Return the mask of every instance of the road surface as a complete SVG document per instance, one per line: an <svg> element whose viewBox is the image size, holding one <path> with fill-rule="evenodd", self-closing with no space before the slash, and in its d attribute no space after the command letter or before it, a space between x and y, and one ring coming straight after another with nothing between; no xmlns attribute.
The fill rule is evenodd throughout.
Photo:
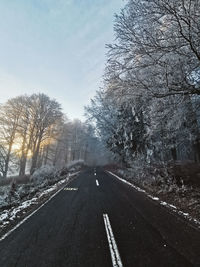
<svg viewBox="0 0 200 267"><path fill-rule="evenodd" d="M8 236L0 242L0 267L77 267L81 266L90 267L106 267L119 266L130 267L145 266L149 267L154 266L170 267L177 266L200 266L200 232L155 202L146 197L143 193L138 192L126 184L100 169L88 169L83 172L63 190Z"/></svg>

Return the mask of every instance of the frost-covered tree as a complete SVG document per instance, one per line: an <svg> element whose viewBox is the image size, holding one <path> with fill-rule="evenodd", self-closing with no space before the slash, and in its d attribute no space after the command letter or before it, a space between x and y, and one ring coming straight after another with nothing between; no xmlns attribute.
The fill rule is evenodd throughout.
<svg viewBox="0 0 200 267"><path fill-rule="evenodd" d="M19 122L22 112L22 107L20 104L19 98L14 98L9 100L3 105L1 105L0 110L0 135L1 157L1 162L3 177L6 177L9 169L9 163L11 158L13 145L16 137L19 124Z"/></svg>
<svg viewBox="0 0 200 267"><path fill-rule="evenodd" d="M31 134L33 134L32 142L32 146L31 149L33 154L32 159L32 163L30 172L33 173L35 169L37 166L37 162L42 142L49 138L49 128L62 118L63 114L62 115L60 104L56 101L51 99L47 96L43 94L36 94L31 96L31 106L30 106L32 117L33 127L34 129Z"/></svg>
<svg viewBox="0 0 200 267"><path fill-rule="evenodd" d="M177 0L179 1L157 0L147 1L131 0L125 7L120 14L116 16L115 29L117 43L109 46L109 52L107 73L108 79L116 80L118 85L115 89L122 89L123 93L132 94L144 94L147 90L149 94L158 97L163 97L176 94L194 94L199 95L199 76L200 60L199 41L200 33L199 28L200 22L199 17L199 1Z"/></svg>
<svg viewBox="0 0 200 267"><path fill-rule="evenodd" d="M199 110L200 98L200 49L200 18L200 1L176 0L153 0L149 1L129 0L115 20L114 30L116 37L115 43L108 45L108 60L104 77L104 88L100 90L91 102L90 106L86 108L89 117L95 119L97 127L107 146L125 162L131 163L137 158L141 158L147 162L164 162L189 159L199 161L200 157L200 114Z"/></svg>
<svg viewBox="0 0 200 267"><path fill-rule="evenodd" d="M50 132L49 128L53 127L62 117L60 106L55 100L52 100L47 96L43 94L35 94L30 96L20 96L9 100L0 107L0 135L1 157L1 169L4 177L6 177L8 172L11 156L14 155L19 159L19 174L24 176L25 172L27 159L30 152L32 160L31 173L37 166L37 162L40 151L45 142L49 137Z"/></svg>

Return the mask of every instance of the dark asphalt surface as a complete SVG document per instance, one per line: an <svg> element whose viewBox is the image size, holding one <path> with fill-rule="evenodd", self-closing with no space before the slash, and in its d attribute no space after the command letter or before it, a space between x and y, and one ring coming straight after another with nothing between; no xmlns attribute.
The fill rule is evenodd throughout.
<svg viewBox="0 0 200 267"><path fill-rule="evenodd" d="M97 169L97 175L94 177L94 169L89 169L84 171L73 181L67 186L78 188L78 191L69 191L63 190L52 199L43 207L4 240L0 242L0 267L58 267L63 266L76 267L80 266L95 267L113 267L103 219L103 214L108 214L114 235L122 261L124 267L147 266L147 267L156 266L169 267L178 266L182 267L187 266L200 266L200 232L188 224L178 217L172 214L155 202L150 200L142 193L137 192L132 188L100 169ZM96 186L96 178L99 182L99 187Z"/></svg>

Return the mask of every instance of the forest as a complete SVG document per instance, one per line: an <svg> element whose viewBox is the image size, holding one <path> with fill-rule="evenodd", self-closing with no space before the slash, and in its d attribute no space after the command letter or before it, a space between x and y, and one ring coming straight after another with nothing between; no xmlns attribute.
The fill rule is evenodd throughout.
<svg viewBox="0 0 200 267"><path fill-rule="evenodd" d="M0 45L3 58L0 63L0 88L6 88L1 94L0 107L0 266L5 267L66 266L99 267L110 266L117 267L130 266L167 267L200 266L200 95L200 0L109 0L9 1L0 1L1 16L0 31L2 38Z"/></svg>
<svg viewBox="0 0 200 267"><path fill-rule="evenodd" d="M89 164L96 164L97 156L100 161L105 161L106 157L100 141L96 136L94 127L78 120L71 121L67 119L66 115L62 112L60 104L55 100L50 98L44 94L34 94L29 96L23 95L10 99L5 103L0 106L0 171L2 179L8 176L16 175L23 176L26 174L33 174L35 170L44 165L52 165L59 169L76 160L82 160Z"/></svg>
<svg viewBox="0 0 200 267"><path fill-rule="evenodd" d="M142 180L146 176L156 177L158 173L163 177L174 176L179 172L178 179L186 181L195 178L198 184L197 178L200 172L199 166L200 156L200 9L198 0L180 0L176 1L160 0L143 1L135 0L129 0L119 14L115 15L114 29L115 41L107 46L107 61L103 78L103 85L96 93L89 105L85 107L86 123L78 120L70 121L62 111L60 104L42 93L29 95L22 95L11 99L0 105L0 172L2 177L10 176L14 173L21 175L28 173L33 174L34 170L44 165L52 165L60 168L70 162L81 159L92 165L105 164L111 161L117 163L126 168L131 168L137 178ZM108 149L112 154L112 161Z"/></svg>
<svg viewBox="0 0 200 267"><path fill-rule="evenodd" d="M95 121L100 136L122 165L131 168L132 176L141 180L160 177L166 184L169 176L174 179L178 171L178 180L184 182L195 178L199 184L200 138L200 4L198 0L153 0L149 1L129 0L119 14L115 16L114 30L115 34L115 41L107 46L107 60L102 87L86 108L86 113L89 119Z"/></svg>
<svg viewBox="0 0 200 267"><path fill-rule="evenodd" d="M52 166L57 170L61 170L72 162L81 161L90 166L105 165L117 172L133 183L146 188L155 194L163 194L171 197L174 204L178 198L178 205L192 201L191 206L195 203L195 214L199 216L200 156L200 2L196 0L129 0L115 17L114 26L115 39L113 43L107 44L107 60L102 85L85 108L86 121L75 120L71 121L63 112L60 104L55 100L42 93L15 97L0 105L0 174L2 182L7 177L34 177L34 173L46 166Z"/></svg>

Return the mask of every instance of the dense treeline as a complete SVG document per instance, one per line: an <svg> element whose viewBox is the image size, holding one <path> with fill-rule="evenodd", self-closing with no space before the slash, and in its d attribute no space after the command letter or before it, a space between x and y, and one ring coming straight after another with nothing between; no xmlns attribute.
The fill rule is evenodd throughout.
<svg viewBox="0 0 200 267"><path fill-rule="evenodd" d="M101 158L101 154L103 154L103 148L96 136L93 127L78 120L69 121L62 112L60 104L56 101L43 94L34 94L30 96L25 95L10 99L4 104L0 105L0 172L1 176L5 177L18 169L19 175L23 175L28 172L32 174L35 170L43 165L53 165L60 168L72 161L81 159L85 161L89 164L93 164L97 158Z"/></svg>
<svg viewBox="0 0 200 267"><path fill-rule="evenodd" d="M200 0L129 0L119 15L116 15L114 27L116 39L115 43L108 45L107 62L104 78L104 87L99 90L86 111L88 117L95 120L99 133L109 149L126 164L133 166L136 161L142 163L163 163L180 160L200 161Z"/></svg>

